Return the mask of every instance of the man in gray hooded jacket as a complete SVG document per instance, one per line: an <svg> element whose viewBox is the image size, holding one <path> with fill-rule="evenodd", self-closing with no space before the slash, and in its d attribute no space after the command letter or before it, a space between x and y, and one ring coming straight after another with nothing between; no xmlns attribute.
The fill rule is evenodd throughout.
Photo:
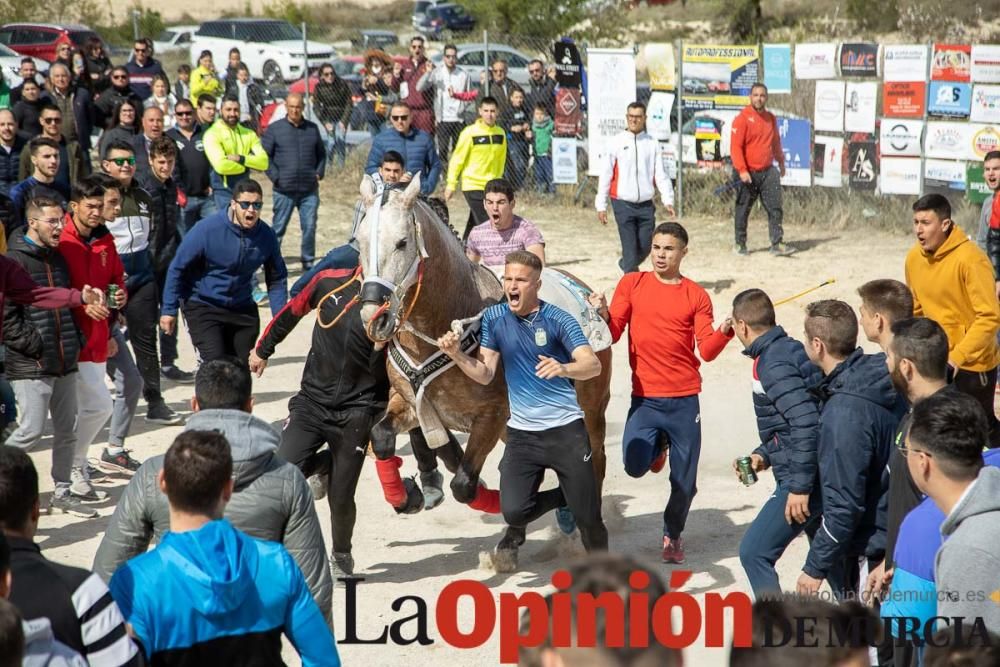
<svg viewBox="0 0 1000 667"><path fill-rule="evenodd" d="M992 632L1000 632L1000 605L995 600L1000 586L1000 471L997 467L983 465L982 451L988 444L988 425L979 404L967 395L950 392L939 392L915 404L905 450L907 465L917 487L931 498L946 517L940 528L944 542L936 554L935 578L938 595L937 615L943 617L963 617L970 626L975 618L981 618L986 628Z"/></svg>
<svg viewBox="0 0 1000 667"><path fill-rule="evenodd" d="M256 538L281 542L299 565L312 594L328 623L331 619L332 583L327 563L326 550L310 487L298 468L277 457L280 436L266 422L252 415L251 377L248 370L233 359L218 359L201 364L196 377L193 405L195 412L187 421L185 430L217 430L227 437L232 449L235 481L234 493L224 515L238 529ZM166 496L160 491L156 477L164 465L161 455L146 460L129 483L115 510L95 557L94 571L107 581L121 564L147 550L152 539L158 541L169 528L169 509Z"/></svg>

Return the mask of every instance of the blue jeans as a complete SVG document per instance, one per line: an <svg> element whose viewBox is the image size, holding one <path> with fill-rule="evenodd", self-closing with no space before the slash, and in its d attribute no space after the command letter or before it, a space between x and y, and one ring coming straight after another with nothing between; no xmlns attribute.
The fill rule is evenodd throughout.
<svg viewBox="0 0 1000 667"><path fill-rule="evenodd" d="M622 247L622 258L620 266L624 273L637 272L640 264L648 257L651 247L652 234L655 224L655 207L652 200L636 204L612 198L611 203L619 233Z"/></svg>
<svg viewBox="0 0 1000 667"><path fill-rule="evenodd" d="M328 160L331 160L336 154L338 167L344 167L347 152L346 147L346 131L341 129L338 123L334 128L332 132L328 131L326 138L326 147Z"/></svg>
<svg viewBox="0 0 1000 667"><path fill-rule="evenodd" d="M315 259L315 242L317 215L319 203L318 190L305 194L288 195L275 191L273 195L273 211L272 226L280 245L294 209L298 208L301 231L300 257L304 268L311 267Z"/></svg>
<svg viewBox="0 0 1000 667"><path fill-rule="evenodd" d="M527 173L527 169L529 157L529 145L524 141L509 141L508 147L505 178L509 181L515 191L523 188Z"/></svg>
<svg viewBox="0 0 1000 667"><path fill-rule="evenodd" d="M218 210L224 210L229 206L233 197L232 190L240 181L250 178L250 171L246 170L241 174L223 177L214 171L210 172L210 184L213 190L212 197Z"/></svg>
<svg viewBox="0 0 1000 667"><path fill-rule="evenodd" d="M289 297L293 298L306 287L313 278L322 271L332 269L352 269L357 267L359 262L359 252L347 243L332 249L310 269L301 275L291 288Z"/></svg>
<svg viewBox="0 0 1000 667"><path fill-rule="evenodd" d="M740 560L751 586L755 598L760 599L767 594L780 594L781 590L778 576L775 569L775 564L793 539L804 531L811 536L817 529L822 507L821 494L815 490L809 498L809 508L810 516L804 524L788 524L785 519L785 511L789 491L778 481L774 492L761 508L758 514L746 531L741 541L739 551Z"/></svg>
<svg viewBox="0 0 1000 667"><path fill-rule="evenodd" d="M553 181L553 170L552 157L547 155L545 156L536 156L533 167L536 191L543 193L555 193L555 188Z"/></svg>
<svg viewBox="0 0 1000 667"><path fill-rule="evenodd" d="M212 195L207 196L188 196L187 203L182 209L180 218L178 222L178 231L181 237L182 237L199 221L219 210Z"/></svg>
<svg viewBox="0 0 1000 667"><path fill-rule="evenodd" d="M660 451L661 436L666 436L669 441L670 495L663 513L663 534L675 540L681 536L692 501L697 492L697 469L701 450L700 405L698 395L682 397L664 398L633 397L624 429L622 448L625 471L630 477L640 477L646 474Z"/></svg>

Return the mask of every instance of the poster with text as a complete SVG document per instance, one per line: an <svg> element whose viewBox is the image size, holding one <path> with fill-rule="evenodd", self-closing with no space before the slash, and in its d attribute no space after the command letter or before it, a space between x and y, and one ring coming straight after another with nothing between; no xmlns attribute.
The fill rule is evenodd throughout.
<svg viewBox="0 0 1000 667"><path fill-rule="evenodd" d="M883 84L883 114L887 116L905 118L923 118L925 110L926 98L926 82L887 82Z"/></svg>
<svg viewBox="0 0 1000 667"><path fill-rule="evenodd" d="M973 87L971 115L970 119L974 122L1000 124L1000 85L977 84Z"/></svg>
<svg viewBox="0 0 1000 667"><path fill-rule="evenodd" d="M965 160L970 158L973 131L971 124L952 122L928 121L926 128L924 146L925 156L931 158L953 160Z"/></svg>
<svg viewBox="0 0 1000 667"><path fill-rule="evenodd" d="M838 132L843 132L845 92L845 83L841 81L824 81L816 81L815 88L815 109L814 113L815 127L817 131Z"/></svg>
<svg viewBox="0 0 1000 667"><path fill-rule="evenodd" d="M874 133L878 93L878 84L874 82L847 82L846 86L844 110L844 131L851 132Z"/></svg>
<svg viewBox="0 0 1000 667"><path fill-rule="evenodd" d="M971 80L975 83L1000 83L1000 45L973 45L971 51Z"/></svg>
<svg viewBox="0 0 1000 667"><path fill-rule="evenodd" d="M759 79L759 47L753 46L684 45L682 55L683 63L682 101L685 108L702 109L738 109L748 105L750 89Z"/></svg>
<svg viewBox="0 0 1000 667"><path fill-rule="evenodd" d="M1000 126L973 123L968 124L968 148L967 155L964 159L978 161L982 161L987 153L994 150L1000 150Z"/></svg>
<svg viewBox="0 0 1000 667"><path fill-rule="evenodd" d="M792 78L791 69L791 44L764 44L763 52L764 83L771 94L784 94L791 93Z"/></svg>
<svg viewBox="0 0 1000 667"><path fill-rule="evenodd" d="M962 161L955 161L932 159L925 160L923 185L925 194L939 194L951 198L963 194L965 190L966 172L966 163Z"/></svg>
<svg viewBox="0 0 1000 667"><path fill-rule="evenodd" d="M921 188L921 162L920 158L896 157L885 157L880 160L879 187L882 194L919 195Z"/></svg>
<svg viewBox="0 0 1000 667"><path fill-rule="evenodd" d="M579 50L575 43L567 38L554 43L553 51L554 55L554 65L556 69L556 83L562 87L583 88L584 70Z"/></svg>
<svg viewBox="0 0 1000 667"><path fill-rule="evenodd" d="M812 158L813 181L815 185L826 187L842 187L842 170L844 143L843 138L821 135L814 137Z"/></svg>
<svg viewBox="0 0 1000 667"><path fill-rule="evenodd" d="M581 106L581 92L579 88L561 87L556 89L555 98L554 134L565 136L574 136L581 132L583 117Z"/></svg>
<svg viewBox="0 0 1000 667"><path fill-rule="evenodd" d="M577 150L575 137L552 137L553 184L577 184Z"/></svg>
<svg viewBox="0 0 1000 667"><path fill-rule="evenodd" d="M676 87L676 68L673 45L668 43L651 43L644 46L643 51L644 64L648 73L651 91L673 91Z"/></svg>
<svg viewBox="0 0 1000 667"><path fill-rule="evenodd" d="M877 175L878 165L875 141L861 141L857 142L851 141L848 146L849 185L852 190L866 190L871 191L875 190L877 183Z"/></svg>
<svg viewBox="0 0 1000 667"><path fill-rule="evenodd" d="M884 45L883 50L883 79L887 82L903 82L926 81L928 70L928 48L924 45Z"/></svg>
<svg viewBox="0 0 1000 667"><path fill-rule="evenodd" d="M833 43L812 43L810 44L797 44L794 51L795 77L799 79L828 79L837 77L837 62L836 58L837 44Z"/></svg>
<svg viewBox="0 0 1000 667"><path fill-rule="evenodd" d="M931 71L931 80L938 81L948 81L969 83L971 79L971 45L934 44Z"/></svg>
<svg viewBox="0 0 1000 667"><path fill-rule="evenodd" d="M931 81L929 85L928 106L928 114L933 116L955 118L968 118L970 112L972 93L970 84L945 81Z"/></svg>
<svg viewBox="0 0 1000 667"><path fill-rule="evenodd" d="M587 117L588 125L588 175L599 176L606 162L606 142L612 137L626 129L626 107L635 96L636 80L634 54L632 49L598 49L592 48L587 50L587 63L589 86L602 92L590 99Z"/></svg>
<svg viewBox="0 0 1000 667"><path fill-rule="evenodd" d="M880 125L879 148L881 156L902 156L919 157L921 153L921 148L924 125L924 121L882 118Z"/></svg>
<svg viewBox="0 0 1000 667"><path fill-rule="evenodd" d="M671 123L675 97L674 93L662 91L653 91L647 104L647 132L657 140L665 141L670 139L671 131Z"/></svg>
<svg viewBox="0 0 1000 667"><path fill-rule="evenodd" d="M797 187L811 187L811 122L805 119L798 119L778 118L777 124L785 161L786 173L781 179L781 185Z"/></svg>
<svg viewBox="0 0 1000 667"><path fill-rule="evenodd" d="M878 44L872 43L843 43L840 48L839 56L840 72L842 77L860 77L873 78L878 76L879 71L878 66L879 60L878 56L879 50Z"/></svg>
<svg viewBox="0 0 1000 667"><path fill-rule="evenodd" d="M992 191L986 183L982 164L971 163L967 163L966 182L966 194L969 202L975 204L983 204L986 199L992 194Z"/></svg>

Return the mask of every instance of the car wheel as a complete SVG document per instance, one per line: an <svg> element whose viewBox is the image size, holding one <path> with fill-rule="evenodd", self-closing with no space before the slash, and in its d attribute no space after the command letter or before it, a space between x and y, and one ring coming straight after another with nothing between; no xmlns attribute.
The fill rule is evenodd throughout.
<svg viewBox="0 0 1000 667"><path fill-rule="evenodd" d="M274 86L283 84L284 82L280 66L273 61L269 60L264 63L262 70L262 77L265 84L269 86Z"/></svg>

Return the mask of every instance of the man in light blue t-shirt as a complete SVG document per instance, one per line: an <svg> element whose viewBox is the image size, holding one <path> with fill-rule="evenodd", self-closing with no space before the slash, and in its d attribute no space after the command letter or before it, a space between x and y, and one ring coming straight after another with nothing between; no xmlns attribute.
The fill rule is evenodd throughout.
<svg viewBox="0 0 1000 667"><path fill-rule="evenodd" d="M577 520L584 546L589 550L607 549L608 535L602 519L598 487L591 461L590 442L572 380L584 381L600 374L601 365L576 320L566 312L539 299L542 265L538 257L527 250L507 254L503 280L507 301L491 307L482 316L481 341L476 359L460 351L458 337L449 331L437 343L468 377L485 386L493 381L499 362L503 362L510 408L505 452L500 464L500 500L503 517L511 529L498 548L514 551L524 542L526 524L552 510L566 505ZM539 492L545 469L556 471L560 487Z"/></svg>

